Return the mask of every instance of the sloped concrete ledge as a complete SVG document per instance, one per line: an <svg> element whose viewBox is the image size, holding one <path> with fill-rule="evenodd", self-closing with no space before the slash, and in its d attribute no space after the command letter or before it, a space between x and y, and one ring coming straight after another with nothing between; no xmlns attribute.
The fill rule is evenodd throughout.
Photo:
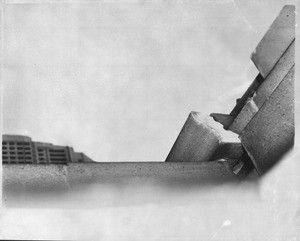
<svg viewBox="0 0 300 241"><path fill-rule="evenodd" d="M295 131L294 122L294 68L292 68L287 76L279 85L268 100L264 104L243 131L240 136L243 145L253 162L255 167L260 175L265 173L276 164L285 153L293 147Z"/></svg>
<svg viewBox="0 0 300 241"><path fill-rule="evenodd" d="M269 73L294 39L295 37L295 5L285 5L279 14L279 15L272 24L269 29L260 42L253 53L252 52L251 58L254 63L263 77L266 78Z"/></svg>
<svg viewBox="0 0 300 241"><path fill-rule="evenodd" d="M281 58L271 71L270 73L265 80L259 87L256 92L253 98L254 101L258 108L262 108L261 107L264 103L271 95L277 87L286 76L293 67L295 64L295 41L293 41Z"/></svg>

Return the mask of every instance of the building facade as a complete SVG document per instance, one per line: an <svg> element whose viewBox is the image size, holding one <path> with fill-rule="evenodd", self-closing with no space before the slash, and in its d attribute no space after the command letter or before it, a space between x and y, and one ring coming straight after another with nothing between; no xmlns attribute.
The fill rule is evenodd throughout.
<svg viewBox="0 0 300 241"><path fill-rule="evenodd" d="M65 164L73 162L95 162L83 153L75 152L73 148L68 146L64 146L54 145L50 143L36 142L32 141L30 137L17 135L3 135L2 144L2 162L5 164Z"/></svg>

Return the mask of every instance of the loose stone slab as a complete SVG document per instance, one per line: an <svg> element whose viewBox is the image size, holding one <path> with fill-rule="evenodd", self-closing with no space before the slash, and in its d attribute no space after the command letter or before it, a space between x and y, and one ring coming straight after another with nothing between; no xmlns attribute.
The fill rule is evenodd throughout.
<svg viewBox="0 0 300 241"><path fill-rule="evenodd" d="M261 74L265 79L271 70L295 38L295 5L285 5L279 14L279 15L274 21L269 29L260 42L251 56L252 60L258 69Z"/></svg>
<svg viewBox="0 0 300 241"><path fill-rule="evenodd" d="M223 158L233 158L237 159L243 155L244 151L237 134L225 130L220 123L214 121L212 117L205 116L198 112L191 112L171 150L165 162L184 162L207 161L222 157Z"/></svg>
<svg viewBox="0 0 300 241"><path fill-rule="evenodd" d="M241 141L259 174L262 175L268 170L293 146L295 129L294 128L294 68L292 68L289 73L279 85L268 100L264 104L242 132L240 136Z"/></svg>

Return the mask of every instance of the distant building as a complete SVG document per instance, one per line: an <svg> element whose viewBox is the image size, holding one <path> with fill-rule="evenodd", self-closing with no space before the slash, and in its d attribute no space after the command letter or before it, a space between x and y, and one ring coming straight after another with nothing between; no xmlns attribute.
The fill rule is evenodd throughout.
<svg viewBox="0 0 300 241"><path fill-rule="evenodd" d="M83 153L74 152L74 148L67 146L62 146L54 145L50 143L37 142L33 142L30 137L18 135L3 135L2 146L2 162L9 164L66 164L72 162L78 163L79 162L95 162Z"/></svg>

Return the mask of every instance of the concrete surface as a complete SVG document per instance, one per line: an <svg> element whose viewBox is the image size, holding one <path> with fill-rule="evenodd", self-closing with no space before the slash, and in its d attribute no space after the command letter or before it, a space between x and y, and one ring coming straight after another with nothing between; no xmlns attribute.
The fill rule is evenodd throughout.
<svg viewBox="0 0 300 241"><path fill-rule="evenodd" d="M295 42L294 40L285 52L278 62L271 71L267 77L260 85L251 99L246 104L231 124L228 129L238 134L240 134L242 131L254 116L264 103L270 96L287 74L292 67L294 66L295 62Z"/></svg>
<svg viewBox="0 0 300 241"><path fill-rule="evenodd" d="M198 112L191 112L171 150L165 161L168 162L203 162L211 160L217 152L219 157L221 155L220 151L223 150L222 158L240 158L244 152L237 134L233 133L234 132L224 130L222 125L218 122L214 121L212 117L205 116ZM217 150L221 147L221 150Z"/></svg>
<svg viewBox="0 0 300 241"><path fill-rule="evenodd" d="M278 16L274 21L252 54L251 58L254 63L263 77L266 78L269 73L274 66L295 38L295 5L286 5L281 11Z"/></svg>
<svg viewBox="0 0 300 241"><path fill-rule="evenodd" d="M258 109L255 103L252 98L251 99L247 101L247 102L241 111L237 116L229 127L228 130L230 130L234 132L235 133L240 134L242 131L247 125L258 111Z"/></svg>
<svg viewBox="0 0 300 241"><path fill-rule="evenodd" d="M67 165L59 165L55 164L45 165L19 164L3 164L3 184L5 191L12 188L25 189L31 188L34 189L45 189L50 188L63 187L67 189L78 184L105 183L113 183L124 182L136 179L143 180L149 180L157 182L168 181L174 182L187 180L193 182L197 181L216 180L234 180L238 177L232 171L233 166L238 162L235 160L229 160L221 159L213 162L110 162L88 163L70 163Z"/></svg>
<svg viewBox="0 0 300 241"><path fill-rule="evenodd" d="M3 184L4 190L8 189L19 190L26 190L27 188L40 189L48 188L51 189L66 189L69 187L68 180L68 171L66 165L44 165L22 164L3 164Z"/></svg>
<svg viewBox="0 0 300 241"><path fill-rule="evenodd" d="M284 78L293 66L295 63L295 41L292 42L292 43L283 55L267 77L259 87L256 92L253 98L254 102L259 109L263 104L270 96L279 84Z"/></svg>
<svg viewBox="0 0 300 241"><path fill-rule="evenodd" d="M264 174L268 170L293 146L295 129L294 128L294 66L288 74L275 90L271 96L260 109L243 131L240 136L242 144L246 150L254 164L255 167L260 175Z"/></svg>
<svg viewBox="0 0 300 241"><path fill-rule="evenodd" d="M85 165L77 164L72 164L68 166L69 180L71 186L74 185L84 183L92 183L97 182L104 183L125 182L132 179L141 180L148 180L152 182L165 183L179 183L187 181L192 183L199 182L199 183L209 181L214 182L230 180L235 180L236 178L232 171L232 166L238 161L221 159L214 162L129 162L125 163L121 162L114 162L100 163L95 165L89 164Z"/></svg>

